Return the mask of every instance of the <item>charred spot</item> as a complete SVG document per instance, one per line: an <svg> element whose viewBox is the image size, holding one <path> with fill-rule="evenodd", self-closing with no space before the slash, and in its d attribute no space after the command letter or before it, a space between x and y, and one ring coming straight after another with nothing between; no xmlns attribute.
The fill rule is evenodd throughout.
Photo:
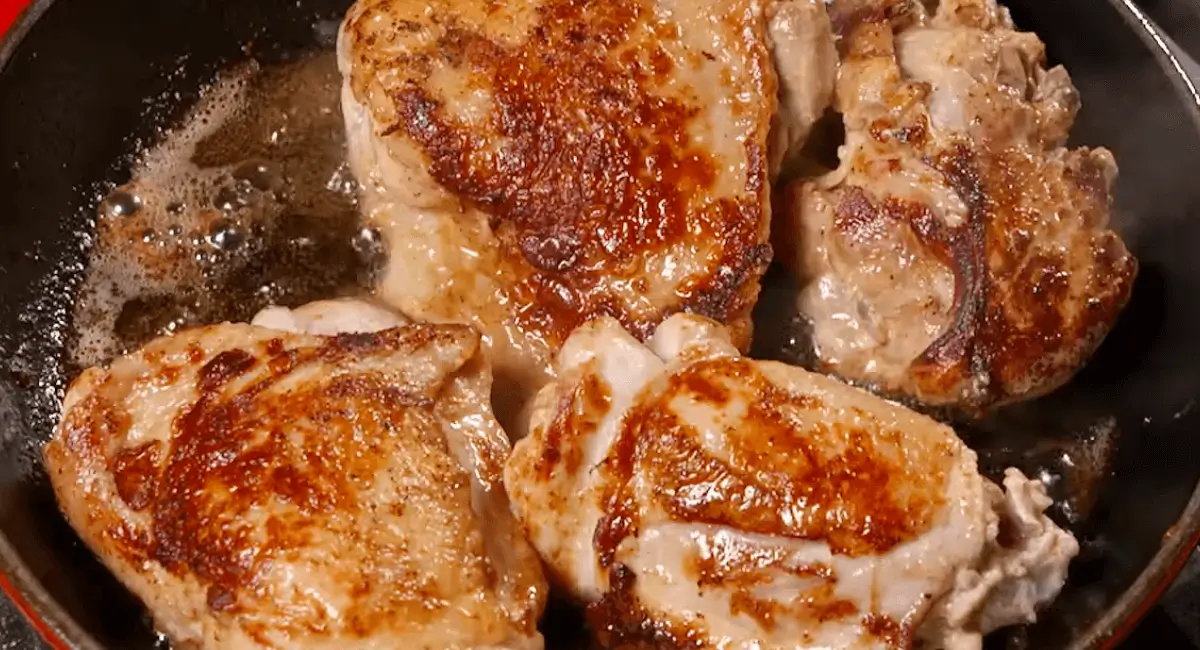
<svg viewBox="0 0 1200 650"><path fill-rule="evenodd" d="M284 343L282 339L278 338L273 338L266 343L265 349L267 354L273 356L278 355L284 351Z"/></svg>
<svg viewBox="0 0 1200 650"><path fill-rule="evenodd" d="M652 51L650 59L650 66L651 70L656 77L661 79L670 75L674 68L673 61L661 47L657 47Z"/></svg>
<svg viewBox="0 0 1200 650"><path fill-rule="evenodd" d="M316 348L291 350L273 358L264 377L219 400L210 390L176 417L173 424L173 445L158 477L156 497L149 506L154 534L148 555L175 575L191 574L210 589L210 604L218 609L235 606L237 595L276 550L309 543L307 523L315 514L354 507L345 473L371 473L366 467L347 468L345 463L370 464L380 462L373 455L357 456L342 448L353 437L335 432L348 425L338 409L348 400L367 402L362 406L393 414L398 405L375 394L332 397L324 384L274 395L268 389L304 363L323 362ZM250 508L275 501L296 504L305 519L280 524L267 522L268 542L253 539L255 527L244 519ZM218 355L207 365L210 385L245 370L252 355L235 350ZM300 437L292 435L267 423L291 423ZM308 431L316 426L331 433L315 436Z"/></svg>
<svg viewBox="0 0 1200 650"><path fill-rule="evenodd" d="M629 567L618 563L609 572L609 590L597 601L586 608L586 618L601 647L634 650L647 650L663 648L701 650L705 645L706 631L699 622L686 623L674 620L660 612L656 613L648 612L635 594L636 573Z"/></svg>
<svg viewBox="0 0 1200 650"><path fill-rule="evenodd" d="M148 551L151 545L149 537L143 530L134 527L127 522L119 520L109 512L100 515L99 521L103 522L103 532L110 542L117 546L127 561L139 563L150 559Z"/></svg>
<svg viewBox="0 0 1200 650"><path fill-rule="evenodd" d="M191 364L197 364L206 356L204 351L199 345L192 343L187 346L186 351L187 360Z"/></svg>
<svg viewBox="0 0 1200 650"><path fill-rule="evenodd" d="M116 454L110 465L118 495L132 510L139 511L148 508L155 496L159 480L161 445L160 441L151 441L131 449L123 449Z"/></svg>
<svg viewBox="0 0 1200 650"><path fill-rule="evenodd" d="M718 407L726 406L733 396L733 391L718 378L703 376L697 373L688 373L680 384L683 389L705 403Z"/></svg>
<svg viewBox="0 0 1200 650"><path fill-rule="evenodd" d="M371 332L356 332L339 334L326 338L325 342L316 352L319 357L327 361L337 361L382 351L391 351L419 349L436 341L450 341L453 337L453 333L459 331L471 331L467 326L451 325L417 325L398 327Z"/></svg>
<svg viewBox="0 0 1200 650"><path fill-rule="evenodd" d="M456 27L450 27L438 41L435 50L438 56L452 67L458 67L464 64L467 54L467 48L472 39L470 33Z"/></svg>
<svg viewBox="0 0 1200 650"><path fill-rule="evenodd" d="M972 152L964 146L958 146L931 161L969 210L965 222L946 235L955 278L954 303L950 325L914 362L912 372L921 390L931 394L948 394L954 392L954 387L978 376L990 376L992 372L991 349L982 343L985 339L984 329L987 325L990 282L986 257L987 227L993 217L992 204L980 174L978 161Z"/></svg>
<svg viewBox="0 0 1200 650"><path fill-rule="evenodd" d="M766 154L763 147L755 141L748 139L745 145L745 150L747 158L747 180L745 188L747 192L756 195L763 191L767 175L767 169Z"/></svg>
<svg viewBox="0 0 1200 650"><path fill-rule="evenodd" d="M630 537L636 535L637 527L637 519L634 504L630 503L631 495L614 495L614 499L619 498L624 499L624 503L615 504L611 511L602 515L597 524L593 537L593 546L597 551L598 563L601 568L608 568L612 566L615 558L616 552L621 542ZM625 492L626 486L622 485L620 490Z"/></svg>
<svg viewBox="0 0 1200 650"><path fill-rule="evenodd" d="M311 514L329 510L336 506L336 501L329 492L324 490L315 482L313 477L293 465L285 464L276 466L270 473L269 482L273 492L298 507L303 514Z"/></svg>
<svg viewBox="0 0 1200 650"><path fill-rule="evenodd" d="M255 366L257 362L256 357L242 349L225 350L200 368L198 379L198 388L203 393L211 392L219 389L231 380L243 374Z"/></svg>
<svg viewBox="0 0 1200 650"><path fill-rule="evenodd" d="M971 217L982 222L990 212L989 197L980 170L979 159L966 145L956 145L929 162L940 172L957 195L966 203Z"/></svg>
<svg viewBox="0 0 1200 650"><path fill-rule="evenodd" d="M640 522L636 500L630 489L638 447L638 439L643 423L644 409L639 406L626 414L608 455L600 467L604 477L604 489L601 500L603 513L594 530L592 544L597 555L599 566L605 569L612 567L618 547L624 539L636 535Z"/></svg>
<svg viewBox="0 0 1200 650"><path fill-rule="evenodd" d="M386 338L384 333L378 332L364 332L362 333L344 333L334 336L328 343L326 349L340 354L347 353L351 354L376 350L385 345Z"/></svg>
<svg viewBox="0 0 1200 650"><path fill-rule="evenodd" d="M794 621L799 617L816 625L827 621L850 617L858 613L858 608L853 602L837 598L835 592L837 580L831 567L825 564L800 561L790 552L778 546L757 546L738 540L710 538L706 546L707 553L703 555L694 550L684 563L700 589L715 585L730 593L730 616L746 615L756 620L763 629L772 630L780 616ZM759 588L772 582L780 573L810 579L810 584L798 593L782 598L763 597Z"/></svg>
<svg viewBox="0 0 1200 650"><path fill-rule="evenodd" d="M64 414L63 420L60 426L60 435L66 447L82 458L104 459L111 441L124 439L126 433L131 425L131 416L126 410L119 409L101 397L97 391L93 391L68 412Z"/></svg>
<svg viewBox="0 0 1200 650"><path fill-rule="evenodd" d="M874 203L862 188L851 186L840 191L834 209L834 226L850 243L863 243L884 239L898 228L905 229L914 235L924 251L953 270L958 263L955 246L962 248L956 240L956 232L950 228L924 203L889 196L880 203Z"/></svg>
<svg viewBox="0 0 1200 650"><path fill-rule="evenodd" d="M884 219L885 215L871 200L862 188L850 187L840 192L834 210L834 226L851 242L862 242L881 238L892 225Z"/></svg>
<svg viewBox="0 0 1200 650"><path fill-rule="evenodd" d="M692 288L682 305L684 311L704 316L719 322L730 322L735 313L747 308L757 294L756 288L752 293L747 291L746 284L764 273L772 258L772 248L767 244L759 244L747 250L741 250L725 258L726 262L720 266L702 282Z"/></svg>

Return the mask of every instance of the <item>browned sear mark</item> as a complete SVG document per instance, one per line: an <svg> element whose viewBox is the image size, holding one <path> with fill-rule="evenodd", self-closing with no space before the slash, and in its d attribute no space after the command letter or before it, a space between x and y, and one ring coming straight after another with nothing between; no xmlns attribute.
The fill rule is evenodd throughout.
<svg viewBox="0 0 1200 650"><path fill-rule="evenodd" d="M728 165L694 137L708 128L703 105L673 87L678 66L657 38L679 38L679 26L656 19L653 3L643 0L591 3L574 0L546 0L535 5L527 32L517 39L500 38L452 16L439 16L436 38L396 60L377 60L367 52L357 58L352 81L358 98L368 97L378 80L377 68L394 66L401 71L400 81L388 82L389 108L374 111L384 137L405 137L427 156L430 176L453 197L487 215L500 244L504 265L514 280L504 288L521 308L514 318L556 346L578 325L597 315L612 315L643 338L668 313L688 309L722 321L747 317L771 254L762 234L767 173L764 149L767 124L746 140L745 186L717 192L718 166ZM636 313L610 288L614 279L641 274L640 261L691 241L713 244L711 250L688 252L708 257L704 271L675 287L679 302L649 313ZM434 71L444 67L464 76L471 87L487 89L491 110L468 119L457 115L446 99L431 90ZM774 98L776 84L765 49L746 52L748 66L761 65L766 72L744 83L756 84L763 98ZM374 38L370 21L382 7L360 15L353 29Z"/></svg>
<svg viewBox="0 0 1200 650"><path fill-rule="evenodd" d="M748 532L828 542L833 552L853 557L882 553L927 531L943 504L942 489L947 459L933 458L933 472L908 465L899 450L904 440L901 431L889 430L867 413L857 413L854 426L837 421L827 425L820 412L822 404L811 396L789 394L771 384L747 359L724 358L695 363L671 377L669 388L656 399L643 402L625 419L626 425L615 448L613 467L636 464L658 488L655 493L658 504L679 521L729 526ZM749 406L743 425L728 434L729 461L718 460L700 446L698 431L677 419L671 401L693 394L699 400L727 394ZM631 497L623 492L611 501L609 514L632 510L621 503ZM603 540L605 548L620 540ZM602 548L601 555L614 549Z"/></svg>

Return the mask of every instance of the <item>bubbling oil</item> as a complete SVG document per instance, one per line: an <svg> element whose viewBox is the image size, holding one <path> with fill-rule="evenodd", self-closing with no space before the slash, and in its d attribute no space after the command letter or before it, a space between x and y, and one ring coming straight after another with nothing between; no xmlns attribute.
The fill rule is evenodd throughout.
<svg viewBox="0 0 1200 650"><path fill-rule="evenodd" d="M226 71L202 93L201 99L179 126L164 133L159 142L135 157L130 180L99 200L95 241L74 316L76 334L68 355L77 368L101 364L152 339L191 326L226 321L247 321L260 309L271 304L294 306L317 299L360 293L369 288L383 255L378 234L361 226L357 204L357 188L345 160L344 126L338 101L341 78L333 51L323 51L292 62L267 66L251 62Z"/></svg>

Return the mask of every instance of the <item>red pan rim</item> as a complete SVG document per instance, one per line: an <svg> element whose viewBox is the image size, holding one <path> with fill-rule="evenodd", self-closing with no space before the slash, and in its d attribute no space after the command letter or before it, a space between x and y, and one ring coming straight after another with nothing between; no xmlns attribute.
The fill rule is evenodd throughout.
<svg viewBox="0 0 1200 650"><path fill-rule="evenodd" d="M31 0L0 0L0 34L4 34L15 22L29 4Z"/></svg>
<svg viewBox="0 0 1200 650"><path fill-rule="evenodd" d="M1175 555L1175 556L1161 577L1142 598L1136 607L1125 616L1105 639L1098 646L1099 650L1115 650L1136 628L1172 585L1192 556L1200 542L1200 526Z"/></svg>
<svg viewBox="0 0 1200 650"><path fill-rule="evenodd" d="M1151 572L1155 565L1167 564L1156 582L1139 588L1140 577L1129 591L1143 591L1136 605L1124 608L1120 599L1109 610L1126 609L1125 614L1119 618L1106 634L1102 629L1105 621L1097 621L1081 646L1089 646L1103 650L1114 650L1137 626L1173 583L1200 542L1200 485L1198 485L1190 502L1181 516L1180 523L1191 518L1193 530L1185 542L1167 540L1159 551L1141 576ZM1180 93L1189 99L1194 121L1200 126L1200 93L1153 23L1129 0L1119 0L1113 4L1125 14L1124 18L1143 32L1143 37L1161 63L1174 71L1172 79ZM0 0L0 71L30 27L53 0ZM24 590L17 586L4 570L0 570L0 589L44 641L55 650L72 650L72 644L62 637L43 617L39 610L26 599ZM20 562L14 555L9 561Z"/></svg>
<svg viewBox="0 0 1200 650"><path fill-rule="evenodd" d="M55 650L71 650L70 646L53 630L45 622L31 605L25 599L18 588L13 584L5 573L0 572L0 588L31 625L42 639Z"/></svg>

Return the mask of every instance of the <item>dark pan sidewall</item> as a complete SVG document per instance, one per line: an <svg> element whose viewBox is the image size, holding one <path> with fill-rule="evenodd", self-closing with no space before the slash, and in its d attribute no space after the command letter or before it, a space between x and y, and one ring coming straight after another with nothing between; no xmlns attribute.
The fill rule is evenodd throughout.
<svg viewBox="0 0 1200 650"><path fill-rule="evenodd" d="M1116 647L1136 626L1173 582L1200 541L1200 485L1198 485L1178 520L1151 561L1125 593L1071 645L1072 650L1112 649ZM0 532L0 588L45 641L54 649L105 650L59 606L31 573L4 534ZM1169 79L1197 129L1200 130L1200 92L1158 29L1131 0L1112 0L1111 4L1151 52ZM0 40L0 72L4 69L25 37L55 0L32 0Z"/></svg>

